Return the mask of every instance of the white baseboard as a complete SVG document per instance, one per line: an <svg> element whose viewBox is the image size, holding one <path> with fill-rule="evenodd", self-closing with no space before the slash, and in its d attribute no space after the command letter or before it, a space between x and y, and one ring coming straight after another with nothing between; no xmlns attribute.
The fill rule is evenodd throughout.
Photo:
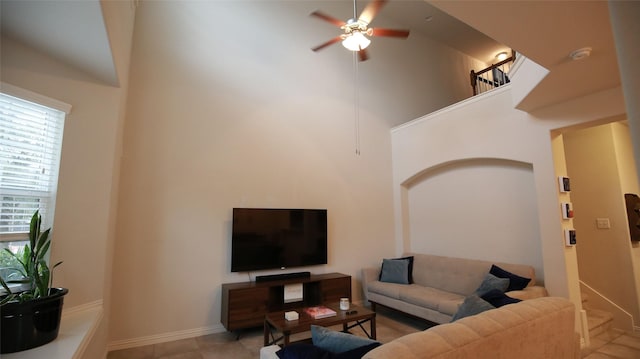
<svg viewBox="0 0 640 359"><path fill-rule="evenodd" d="M108 345L108 351L112 351L125 349L161 343L190 338L224 332L227 330L220 324L212 326L185 330L142 337L115 341Z"/></svg>

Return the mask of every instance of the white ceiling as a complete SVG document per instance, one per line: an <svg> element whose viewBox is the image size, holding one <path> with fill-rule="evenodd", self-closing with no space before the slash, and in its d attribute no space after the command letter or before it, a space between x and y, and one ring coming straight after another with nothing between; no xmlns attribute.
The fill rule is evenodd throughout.
<svg viewBox="0 0 640 359"><path fill-rule="evenodd" d="M0 4L1 22L0 30L3 36L7 36L27 45L80 70L100 81L113 86L117 86L118 80L99 0L66 1L62 0L42 1L12 0L1 0Z"/></svg>
<svg viewBox="0 0 640 359"><path fill-rule="evenodd" d="M398 24L415 32L419 32L484 62L491 63L495 54L511 47L550 70L550 75L519 105L522 110L531 110L620 85L613 40L606 1L489 1L481 0L461 1L390 0L371 25L385 27L389 23ZM108 85L117 86L118 80L99 0L68 1L60 0L41 1L1 0L1 34L10 37L87 73ZM571 51L586 46L593 47L593 56L579 61L570 61L568 55ZM307 0L311 3L316 2L318 10L331 6L330 2L318 0ZM358 7L364 7L365 2L360 1ZM327 13L340 19L339 14Z"/></svg>

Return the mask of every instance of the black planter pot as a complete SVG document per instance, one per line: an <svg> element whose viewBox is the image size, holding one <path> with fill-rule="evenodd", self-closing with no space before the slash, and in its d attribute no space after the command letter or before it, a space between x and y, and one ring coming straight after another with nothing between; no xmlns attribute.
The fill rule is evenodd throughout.
<svg viewBox="0 0 640 359"><path fill-rule="evenodd" d="M35 299L21 303L10 303L0 307L0 313L1 317L0 330L1 337L0 344L0 353L4 354L26 350L43 345L52 341L57 337L59 329L64 297L68 293L68 289L64 288L50 288L51 295L47 297Z"/></svg>

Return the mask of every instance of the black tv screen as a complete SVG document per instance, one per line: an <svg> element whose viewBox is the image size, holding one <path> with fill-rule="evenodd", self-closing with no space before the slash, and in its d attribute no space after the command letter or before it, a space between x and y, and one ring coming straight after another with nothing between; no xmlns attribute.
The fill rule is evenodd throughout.
<svg viewBox="0 0 640 359"><path fill-rule="evenodd" d="M281 209L259 208L234 208L232 224L231 263L231 272L237 272L296 267L327 264L327 209Z"/></svg>

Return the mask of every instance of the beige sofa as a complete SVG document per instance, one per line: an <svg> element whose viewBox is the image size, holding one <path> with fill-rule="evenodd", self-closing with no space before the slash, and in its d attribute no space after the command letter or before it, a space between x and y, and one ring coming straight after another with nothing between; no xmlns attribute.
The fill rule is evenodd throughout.
<svg viewBox="0 0 640 359"><path fill-rule="evenodd" d="M378 280L380 273L380 267L363 268L363 288L365 297L371 304L374 311L377 304L410 314L436 323L446 323L450 321L466 297L474 293L490 270L492 264L517 275L532 279L524 290L510 291L506 293L509 297L520 299L530 299L546 296L547 292L544 287L536 285L536 281L534 268L528 265L497 263L487 261L439 256L414 253L405 253L402 257L413 256L413 284L401 284L382 282Z"/></svg>
<svg viewBox="0 0 640 359"><path fill-rule="evenodd" d="M515 358L521 359L580 358L580 339L574 328L575 312L574 305L566 299L557 297L543 297L504 306L461 319L452 323L435 326L421 332L414 333L398 338L375 349L366 354L363 359L383 359L467 358L490 359Z"/></svg>
<svg viewBox="0 0 640 359"><path fill-rule="evenodd" d="M449 323L435 326L426 330L406 335L379 346L365 355L362 359L451 359L458 358L491 359L516 358L521 359L580 358L580 339L575 330L575 311L573 303L564 298L554 297L541 297L493 309ZM260 359L277 359L275 352L280 349L276 344L261 348Z"/></svg>

